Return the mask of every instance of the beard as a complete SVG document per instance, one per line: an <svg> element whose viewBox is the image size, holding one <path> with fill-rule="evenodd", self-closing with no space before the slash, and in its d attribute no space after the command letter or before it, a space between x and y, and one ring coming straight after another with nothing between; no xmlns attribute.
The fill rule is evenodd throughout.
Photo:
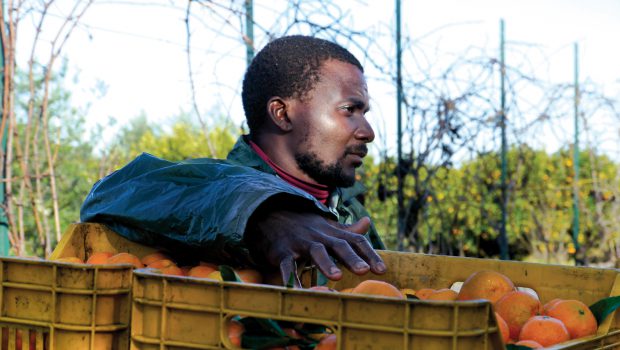
<svg viewBox="0 0 620 350"><path fill-rule="evenodd" d="M323 161L314 153L310 151L300 151L295 154L295 159L300 169L320 184L326 185L330 187L350 187L354 185L355 181L355 175L349 175L345 173L342 165L347 154L362 150L366 151L367 149L366 144L354 147L347 147L341 157L331 164L327 164Z"/></svg>

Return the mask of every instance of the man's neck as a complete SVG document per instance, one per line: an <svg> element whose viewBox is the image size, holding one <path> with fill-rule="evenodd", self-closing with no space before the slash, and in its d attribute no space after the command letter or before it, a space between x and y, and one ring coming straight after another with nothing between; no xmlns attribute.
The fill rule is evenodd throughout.
<svg viewBox="0 0 620 350"><path fill-rule="evenodd" d="M251 147L257 154L262 159L285 181L294 186L308 193L313 196L322 203L326 205L330 192L331 192L329 186L307 182L291 174L279 166L274 162L269 157L257 144L250 140L249 143Z"/></svg>

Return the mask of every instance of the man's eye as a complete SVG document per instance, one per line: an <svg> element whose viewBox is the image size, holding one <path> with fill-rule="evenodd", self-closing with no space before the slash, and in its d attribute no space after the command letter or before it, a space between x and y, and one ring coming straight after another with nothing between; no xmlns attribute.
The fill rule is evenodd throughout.
<svg viewBox="0 0 620 350"><path fill-rule="evenodd" d="M355 106L345 106L341 107L341 109L346 111L350 113L354 113L355 111Z"/></svg>

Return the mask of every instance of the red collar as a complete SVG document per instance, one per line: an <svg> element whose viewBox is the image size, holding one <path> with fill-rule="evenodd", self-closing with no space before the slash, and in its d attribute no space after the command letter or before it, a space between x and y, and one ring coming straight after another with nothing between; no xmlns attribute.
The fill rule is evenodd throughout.
<svg viewBox="0 0 620 350"><path fill-rule="evenodd" d="M273 168L276 173L285 181L294 186L308 193L324 204L326 204L330 193L328 185L314 184L300 179L290 174L274 163L260 147L250 140L249 143L252 148L269 166Z"/></svg>

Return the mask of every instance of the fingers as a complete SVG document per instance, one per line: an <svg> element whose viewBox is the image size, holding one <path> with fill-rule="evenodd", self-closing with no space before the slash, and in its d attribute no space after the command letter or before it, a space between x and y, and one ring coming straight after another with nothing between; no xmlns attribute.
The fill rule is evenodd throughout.
<svg viewBox="0 0 620 350"><path fill-rule="evenodd" d="M291 278L293 278L293 288L301 288L301 283L297 274L297 269L296 262L294 257L290 255L283 257L280 263L280 270L283 282L285 286L288 286Z"/></svg>
<svg viewBox="0 0 620 350"><path fill-rule="evenodd" d="M260 227L261 237L259 250L270 265L279 268L282 279L285 285L301 286L297 271L296 260L305 261L312 260L326 277L332 280L342 279L343 273L334 262L331 257L335 258L353 273L361 275L371 271L379 275L386 271L385 265L364 236L371 226L370 218L365 217L350 225L344 225L328 220L321 216L311 213L286 211L273 213L264 217Z"/></svg>
<svg viewBox="0 0 620 350"><path fill-rule="evenodd" d="M356 253L351 244L351 243L344 239L339 239L335 238L337 239L332 239L328 242L329 248L335 257L336 257L351 271L356 274L361 275L365 274L370 270L370 266ZM356 236L364 240L366 239L362 236L356 235Z"/></svg>
<svg viewBox="0 0 620 350"><path fill-rule="evenodd" d="M325 276L331 280L338 280L342 278L342 272L335 264L330 257L324 245L320 243L312 243L309 250L312 261L316 264L319 269Z"/></svg>
<svg viewBox="0 0 620 350"><path fill-rule="evenodd" d="M382 259L376 252L367 239L362 235L368 231L371 223L369 217L363 217L355 223L349 226L343 225L339 225L342 231L333 235L342 241L330 247L341 261L353 272L360 275L366 273L370 269L373 273L382 274L386 272L386 267ZM346 245L341 244L346 241Z"/></svg>
<svg viewBox="0 0 620 350"><path fill-rule="evenodd" d="M305 256L310 258L322 273L330 280L340 280L343 276L342 272L336 265L330 256L334 257L339 261L354 274L362 275L370 271L377 274L382 274L386 272L386 267L380 256L378 255L364 236L345 231L338 230L338 232L332 232L332 236L322 235L322 239L318 240L303 240L308 244L302 244L303 248L306 252ZM296 259L297 255L283 254L284 258L280 259L280 269L284 283L288 285L292 273L294 277L293 283L295 287L300 287L301 284L297 275Z"/></svg>
<svg viewBox="0 0 620 350"><path fill-rule="evenodd" d="M382 274L386 272L386 268L385 264L381 258L370 244L366 238L362 236L355 236L351 239L350 243L354 248L357 253L361 256L364 261L368 262L371 271L376 274Z"/></svg>

